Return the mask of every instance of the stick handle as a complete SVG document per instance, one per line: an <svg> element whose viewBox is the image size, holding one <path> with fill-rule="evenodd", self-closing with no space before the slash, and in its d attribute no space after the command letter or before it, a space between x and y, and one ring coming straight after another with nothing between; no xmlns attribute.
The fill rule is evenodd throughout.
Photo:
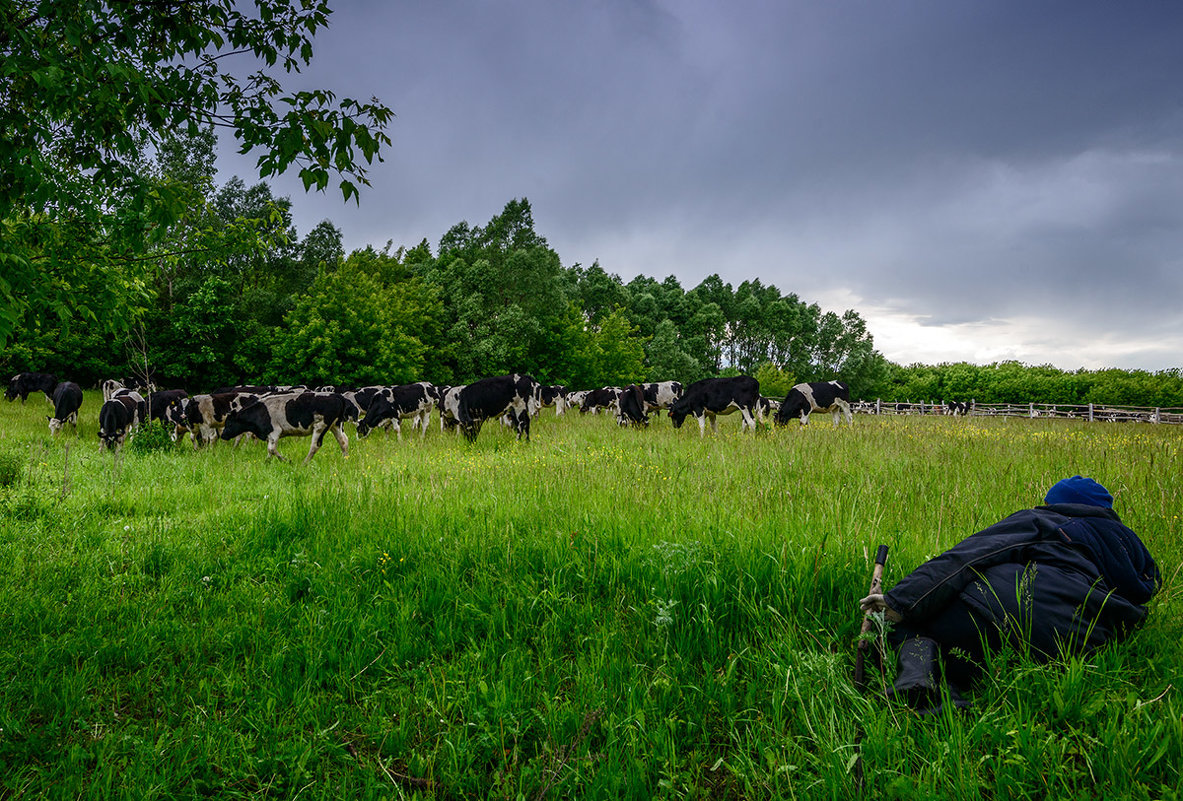
<svg viewBox="0 0 1183 801"><path fill-rule="evenodd" d="M857 644L854 678L855 688L862 689L865 685L865 670L864 666L865 654L871 645L865 635L871 632L874 626L874 622L869 615L866 615L861 626L859 640ZM881 544L877 550L868 596L880 593L882 589L882 577L888 553L888 548L887 544Z"/></svg>

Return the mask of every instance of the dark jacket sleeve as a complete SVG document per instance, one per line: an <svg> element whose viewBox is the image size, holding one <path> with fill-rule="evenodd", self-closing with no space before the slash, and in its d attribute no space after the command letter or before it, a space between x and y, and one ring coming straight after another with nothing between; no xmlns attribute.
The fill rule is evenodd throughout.
<svg viewBox="0 0 1183 801"><path fill-rule="evenodd" d="M1041 515L1034 510L1022 510L964 540L952 548L922 564L885 594L886 603L907 621L920 621L933 616L941 611L985 570L999 564L1025 561L1024 551L1036 543L1058 537L1056 516Z"/></svg>

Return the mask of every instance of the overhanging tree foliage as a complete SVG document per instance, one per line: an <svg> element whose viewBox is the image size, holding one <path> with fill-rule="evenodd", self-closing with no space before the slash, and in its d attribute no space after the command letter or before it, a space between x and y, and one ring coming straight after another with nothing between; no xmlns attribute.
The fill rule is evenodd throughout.
<svg viewBox="0 0 1183 801"><path fill-rule="evenodd" d="M158 149L169 132L184 131L192 135L210 127L231 129L243 152L258 152L261 177L296 168L306 188L325 189L335 173L344 198L357 198L358 186L368 184L366 169L390 141L383 131L393 113L374 98L365 103L324 90L285 92L277 75L297 72L312 59L312 35L326 25L330 12L325 0L258 0L244 10L233 0L168 0L133 2L90 0L10 0L0 5L0 295L0 343L7 341L26 308L40 307L63 319L76 315L101 326L147 292L146 272L158 261L169 230L200 191L182 178L144 174L141 153ZM91 288L80 303L78 286Z"/></svg>

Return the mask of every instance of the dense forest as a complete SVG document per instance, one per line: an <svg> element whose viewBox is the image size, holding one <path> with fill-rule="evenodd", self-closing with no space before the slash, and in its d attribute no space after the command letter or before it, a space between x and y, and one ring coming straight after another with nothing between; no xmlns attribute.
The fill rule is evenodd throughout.
<svg viewBox="0 0 1183 801"><path fill-rule="evenodd" d="M151 258L139 263L115 301L104 282L72 287L68 306L29 303L0 354L0 370L46 370L88 385L151 367L163 383L195 391L240 382L358 385L423 380L453 384L514 371L528 372L541 381L579 388L672 378L687 383L708 376L744 373L758 377L764 394L780 397L795 382L842 378L857 398L905 401L956 399L995 402L1100 403L1159 406L1183 405L1183 378L1178 370L1155 373L1115 370L1070 372L1018 363L894 365L875 350L866 323L854 309L838 315L754 278L734 287L714 275L687 289L674 277L637 276L627 283L598 264L566 266L535 227L529 200L515 198L483 226L459 222L432 243L343 251L341 232L327 220L300 237L292 225L290 200L275 196L266 182L250 186L236 177L217 187L213 181L215 140L209 132L172 139L140 167L149 178L186 185L193 193L187 212L156 243Z"/></svg>

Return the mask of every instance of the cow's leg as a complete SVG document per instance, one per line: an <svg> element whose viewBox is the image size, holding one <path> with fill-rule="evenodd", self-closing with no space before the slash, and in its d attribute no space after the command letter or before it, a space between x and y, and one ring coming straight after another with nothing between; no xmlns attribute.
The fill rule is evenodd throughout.
<svg viewBox="0 0 1183 801"><path fill-rule="evenodd" d="M756 427L755 417L751 408L747 407L741 407L740 411L743 419L742 431L746 432L750 428L754 430Z"/></svg>
<svg viewBox="0 0 1183 801"><path fill-rule="evenodd" d="M530 439L530 420L531 416L528 409L526 409L519 414L518 437L519 441L524 433L527 443Z"/></svg>
<svg viewBox="0 0 1183 801"><path fill-rule="evenodd" d="M401 442L401 419L396 416L391 419L391 426L397 435L397 439Z"/></svg>
<svg viewBox="0 0 1183 801"><path fill-rule="evenodd" d="M426 432L429 426L431 411L429 407L425 412L421 412L418 418L420 426L420 434L421 440L425 439Z"/></svg>
<svg viewBox="0 0 1183 801"><path fill-rule="evenodd" d="M700 437L705 436L705 430L706 418L705 413L701 415L695 415L698 421L700 426Z"/></svg>
<svg viewBox="0 0 1183 801"><path fill-rule="evenodd" d="M809 410L803 410L801 413L801 425L803 426L807 425L809 417Z"/></svg>
<svg viewBox="0 0 1183 801"><path fill-rule="evenodd" d="M712 412L705 413L709 416L712 432L713 433L717 434L717 415Z"/></svg>
<svg viewBox="0 0 1183 801"><path fill-rule="evenodd" d="M341 447L343 455L347 457L348 455L348 444L349 442L347 434L344 432L342 424L338 423L331 427L332 432Z"/></svg>
<svg viewBox="0 0 1183 801"><path fill-rule="evenodd" d="M313 426L309 452L304 460L303 464L307 465L313 456L319 449L323 441L324 435L328 427L322 422L316 422Z"/></svg>
<svg viewBox="0 0 1183 801"><path fill-rule="evenodd" d="M839 400L839 405L842 416L843 416L848 424L852 425L853 421L853 414L850 405L844 401Z"/></svg>
<svg viewBox="0 0 1183 801"><path fill-rule="evenodd" d="M273 457L285 462L289 461L279 453L277 447L279 437L279 433L277 432L270 435L267 440L268 456L269 459Z"/></svg>

